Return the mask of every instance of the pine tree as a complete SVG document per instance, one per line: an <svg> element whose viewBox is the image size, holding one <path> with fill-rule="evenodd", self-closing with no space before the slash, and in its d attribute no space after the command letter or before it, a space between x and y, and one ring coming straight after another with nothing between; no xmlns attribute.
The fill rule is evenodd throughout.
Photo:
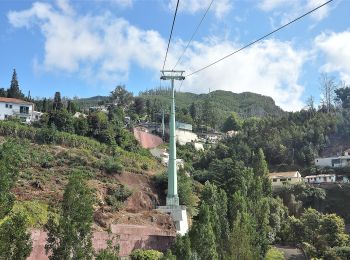
<svg viewBox="0 0 350 260"><path fill-rule="evenodd" d="M31 235L27 231L26 216L16 213L4 221L0 226L0 259L13 260L25 260L30 254L32 250L32 246Z"/></svg>
<svg viewBox="0 0 350 260"><path fill-rule="evenodd" d="M19 87L19 83L18 83L16 70L14 68L13 73L10 87L7 91L7 96L8 98L12 98L23 99L24 97L24 96Z"/></svg>
<svg viewBox="0 0 350 260"><path fill-rule="evenodd" d="M262 188L265 195L271 194L272 189L271 184L271 183L268 176L269 172L267 164L263 150L259 148L258 152L253 158L253 166L255 178L260 178L262 182Z"/></svg>
<svg viewBox="0 0 350 260"><path fill-rule="evenodd" d="M61 98L61 94L60 92L56 92L54 96L53 105L53 109L54 111L58 111L62 109L63 108L63 104Z"/></svg>
<svg viewBox="0 0 350 260"><path fill-rule="evenodd" d="M45 227L45 228L48 233L47 243L45 247L47 253L52 253L48 258L52 260L67 259L92 259L93 255L92 240L93 207L93 199L91 190L88 187L85 179L80 172L73 172L66 187L65 188L61 215L57 224L53 217L50 217Z"/></svg>
<svg viewBox="0 0 350 260"><path fill-rule="evenodd" d="M198 218L195 222L190 232L191 244L193 249L197 252L200 259L207 260L214 260L219 259L216 247L215 235L213 230L212 225L210 218L210 213L208 205L202 203L198 214Z"/></svg>
<svg viewBox="0 0 350 260"><path fill-rule="evenodd" d="M44 98L42 105L42 112L46 113L47 111L48 113L48 102L46 98Z"/></svg>
<svg viewBox="0 0 350 260"><path fill-rule="evenodd" d="M7 97L7 92L4 88L0 88L0 97Z"/></svg>

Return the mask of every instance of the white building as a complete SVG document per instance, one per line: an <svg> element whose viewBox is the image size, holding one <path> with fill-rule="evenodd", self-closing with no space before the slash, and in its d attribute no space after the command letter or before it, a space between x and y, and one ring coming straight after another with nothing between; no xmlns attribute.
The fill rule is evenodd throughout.
<svg viewBox="0 0 350 260"><path fill-rule="evenodd" d="M289 172L283 172L269 173L269 179L271 180L273 189L274 188L277 187L280 187L287 183L296 184L302 182L303 180L299 171L291 171Z"/></svg>
<svg viewBox="0 0 350 260"><path fill-rule="evenodd" d="M161 162L163 165L167 167L168 166L169 158L169 153L165 152L164 152L160 154ZM176 159L176 164L177 170L184 168L184 163L183 159Z"/></svg>
<svg viewBox="0 0 350 260"><path fill-rule="evenodd" d="M350 166L350 149L346 150L345 150L341 156L337 156L322 158L316 158L315 161L315 165L321 167L341 167Z"/></svg>
<svg viewBox="0 0 350 260"><path fill-rule="evenodd" d="M20 118L23 122L27 122L28 123L32 121L35 121L39 119L41 115L40 115L34 111L34 104L30 102L24 101L19 99L11 98L0 97L0 120L4 120L9 118L12 117L16 117Z"/></svg>
<svg viewBox="0 0 350 260"><path fill-rule="evenodd" d="M306 183L312 183L316 184L323 183L332 183L336 182L336 175L334 174L321 174L317 175L313 175L304 177L305 184Z"/></svg>
<svg viewBox="0 0 350 260"><path fill-rule="evenodd" d="M184 145L187 143L194 142L198 140L198 136L194 133L192 131L192 125L178 122L176 122L176 128L175 132L176 136L176 140L180 145Z"/></svg>

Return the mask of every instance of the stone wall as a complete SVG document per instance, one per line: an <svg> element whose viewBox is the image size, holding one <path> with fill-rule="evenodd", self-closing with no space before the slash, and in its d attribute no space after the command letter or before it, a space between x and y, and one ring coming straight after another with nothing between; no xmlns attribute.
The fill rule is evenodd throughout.
<svg viewBox="0 0 350 260"><path fill-rule="evenodd" d="M166 231L155 227L149 226L127 225L118 224L110 226L113 234L118 234L120 237L119 241L120 247L120 256L127 256L134 250L139 248L148 249L154 249L160 251L166 251L170 247L174 240L176 235L175 231ZM45 232L41 230L33 230L32 233L33 249L31 254L27 260L47 260L48 258L45 253L45 245L47 236ZM108 239L108 232L99 232L97 231L93 233L93 247L97 251L106 247L106 243Z"/></svg>

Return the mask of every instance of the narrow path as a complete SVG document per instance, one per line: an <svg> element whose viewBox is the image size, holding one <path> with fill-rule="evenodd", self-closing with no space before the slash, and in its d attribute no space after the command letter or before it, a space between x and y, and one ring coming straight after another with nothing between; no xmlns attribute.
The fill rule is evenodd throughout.
<svg viewBox="0 0 350 260"><path fill-rule="evenodd" d="M306 259L303 254L303 253L299 248L288 246L275 245L276 248L283 252L286 260L306 260Z"/></svg>

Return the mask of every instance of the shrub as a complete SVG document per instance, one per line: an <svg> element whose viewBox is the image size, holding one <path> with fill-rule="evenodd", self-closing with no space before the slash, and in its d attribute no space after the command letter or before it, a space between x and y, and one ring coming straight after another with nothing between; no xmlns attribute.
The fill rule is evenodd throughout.
<svg viewBox="0 0 350 260"><path fill-rule="evenodd" d="M109 187L107 191L107 195L106 200L107 204L113 208L113 210L118 210L123 206L123 202L130 196L131 196L133 192L127 187L121 184L117 185L119 186L113 188Z"/></svg>
<svg viewBox="0 0 350 260"><path fill-rule="evenodd" d="M123 167L119 161L114 158L110 157L106 159L105 158L102 168L107 172L105 173L111 174L115 173L119 174L123 172Z"/></svg>
<svg viewBox="0 0 350 260"><path fill-rule="evenodd" d="M19 213L25 216L29 227L40 227L46 224L46 223L48 219L48 206L47 204L36 201L24 201L20 202L16 201L12 209L13 213Z"/></svg>
<svg viewBox="0 0 350 260"><path fill-rule="evenodd" d="M269 249L266 255L265 260L284 260L284 258L285 260L284 253L277 249L278 248L273 247Z"/></svg>
<svg viewBox="0 0 350 260"><path fill-rule="evenodd" d="M163 253L160 252L155 250L150 250L136 249L138 250L134 250L130 256L130 259L133 260L158 260L162 258L163 257Z"/></svg>

